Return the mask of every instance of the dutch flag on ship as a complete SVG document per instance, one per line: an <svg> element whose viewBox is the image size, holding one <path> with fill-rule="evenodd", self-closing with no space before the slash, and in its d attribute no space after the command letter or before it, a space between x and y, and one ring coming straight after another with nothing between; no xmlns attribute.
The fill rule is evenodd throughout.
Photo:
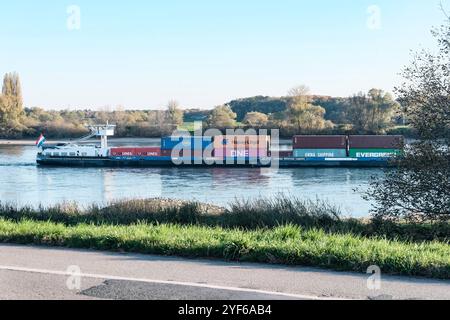
<svg viewBox="0 0 450 320"><path fill-rule="evenodd" d="M37 143L35 143L38 148L42 146L45 142L46 140L43 134L41 134L37 141L35 142Z"/></svg>

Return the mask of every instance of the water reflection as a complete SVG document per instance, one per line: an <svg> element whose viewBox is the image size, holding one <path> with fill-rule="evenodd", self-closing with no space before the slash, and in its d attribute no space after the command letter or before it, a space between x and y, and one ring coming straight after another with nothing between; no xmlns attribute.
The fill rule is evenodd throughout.
<svg viewBox="0 0 450 320"><path fill-rule="evenodd" d="M236 198L266 196L275 196L280 193L292 194L301 198L314 199L318 198L327 200L341 207L345 213L360 216L369 214L370 204L362 199L355 189L359 188L362 193L367 187L370 176L382 173L380 169L338 169L334 168L316 169L305 168L291 169L281 169L274 173L264 173L260 169L224 168L109 168L42 168L35 165L36 148L21 146L0 146L0 200L22 204L53 204L65 201L76 201L84 205L94 202L106 203L119 199L154 197L163 197L183 199L194 199L224 205Z"/></svg>
<svg viewBox="0 0 450 320"><path fill-rule="evenodd" d="M225 168L211 168L213 179L215 185L220 185L227 184L240 186L245 185L257 185L262 188L270 181L270 177L262 174L262 170L258 168L233 168L229 169Z"/></svg>

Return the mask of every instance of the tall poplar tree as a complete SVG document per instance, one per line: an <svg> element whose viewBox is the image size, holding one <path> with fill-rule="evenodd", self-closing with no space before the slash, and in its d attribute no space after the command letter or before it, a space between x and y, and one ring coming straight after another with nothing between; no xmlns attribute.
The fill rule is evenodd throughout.
<svg viewBox="0 0 450 320"><path fill-rule="evenodd" d="M20 117L23 112L23 103L22 92L19 75L16 73L6 73L3 79L2 94L0 97L0 118L1 130L4 132L9 130L12 128L18 127Z"/></svg>

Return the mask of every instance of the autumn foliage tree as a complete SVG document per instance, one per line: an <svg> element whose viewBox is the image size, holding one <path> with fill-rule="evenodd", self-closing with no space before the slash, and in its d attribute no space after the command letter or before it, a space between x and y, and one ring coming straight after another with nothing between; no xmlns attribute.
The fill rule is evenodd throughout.
<svg viewBox="0 0 450 320"><path fill-rule="evenodd" d="M360 133L383 134L393 125L393 119L400 107L399 103L395 101L391 95L379 89L372 89L366 94L361 92L349 98L347 103L346 116L349 121L353 126L353 130Z"/></svg>
<svg viewBox="0 0 450 320"><path fill-rule="evenodd" d="M397 220L402 219L413 221L450 221L450 69L450 19L445 25L433 32L438 41L438 49L436 53L425 50L416 54L411 64L403 70L404 83L397 90L404 112L410 123L417 131L419 139L413 142L405 149L405 153L395 161L395 168L387 171L385 176L374 181L368 193L368 197L376 201L374 214L376 218Z"/></svg>
<svg viewBox="0 0 450 320"><path fill-rule="evenodd" d="M285 113L287 121L293 126L294 126L298 133L306 133L318 131L333 127L333 124L325 119L326 110L324 108L312 104L312 100L309 92L309 88L305 86L300 86L289 90L289 96L291 97L291 101L288 105L287 109Z"/></svg>
<svg viewBox="0 0 450 320"><path fill-rule="evenodd" d="M258 112L250 112L246 114L246 115L243 122L245 125L252 127L260 127L264 126L268 123L269 119L269 118L266 114Z"/></svg>
<svg viewBox="0 0 450 320"><path fill-rule="evenodd" d="M22 126L20 122L20 118L23 113L23 103L21 85L19 75L16 73L7 73L4 77L3 81L2 92L0 96L0 134L7 134L12 132L10 131L20 130Z"/></svg>
<svg viewBox="0 0 450 320"><path fill-rule="evenodd" d="M228 105L223 105L217 107L213 110L208 118L207 123L210 128L215 128L219 129L232 128L236 127L236 119L237 115L231 109Z"/></svg>

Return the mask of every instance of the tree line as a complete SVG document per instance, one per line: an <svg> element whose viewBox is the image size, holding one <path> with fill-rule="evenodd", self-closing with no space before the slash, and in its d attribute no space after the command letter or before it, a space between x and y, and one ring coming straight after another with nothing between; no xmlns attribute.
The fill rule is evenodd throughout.
<svg viewBox="0 0 450 320"><path fill-rule="evenodd" d="M367 93L359 93L347 98L337 98L312 95L306 86L299 86L291 89L285 97L276 98L270 97L255 97L236 100L209 110L201 110L197 109L183 110L175 100L170 101L164 110L125 110L122 106L114 109L106 108L99 110L47 110L38 107L24 108L19 76L17 73L9 73L4 76L2 94L0 98L0 138L27 138L34 137L42 132L49 138L74 138L87 133L86 125L108 121L117 124L117 137L157 137L169 134L179 127L189 128L189 124L195 121L202 121L205 128L217 128L221 129L236 128L256 128L279 129L281 136L288 137L298 134L372 134L401 133L410 133L407 127L401 125L406 121L399 112L401 110L399 102L394 100L390 94L374 88Z"/></svg>
<svg viewBox="0 0 450 320"><path fill-rule="evenodd" d="M402 114L400 104L390 94L378 89L372 89L366 93L360 92L350 97L340 98L312 95L306 86L301 86L291 89L286 97L279 98L265 97L255 97L232 101L228 104L236 114L238 121L242 121L244 125L252 126L256 125L273 128L278 128L283 136L290 136L301 133L306 134L368 134L405 133L409 135L413 135L405 124L407 123Z"/></svg>

